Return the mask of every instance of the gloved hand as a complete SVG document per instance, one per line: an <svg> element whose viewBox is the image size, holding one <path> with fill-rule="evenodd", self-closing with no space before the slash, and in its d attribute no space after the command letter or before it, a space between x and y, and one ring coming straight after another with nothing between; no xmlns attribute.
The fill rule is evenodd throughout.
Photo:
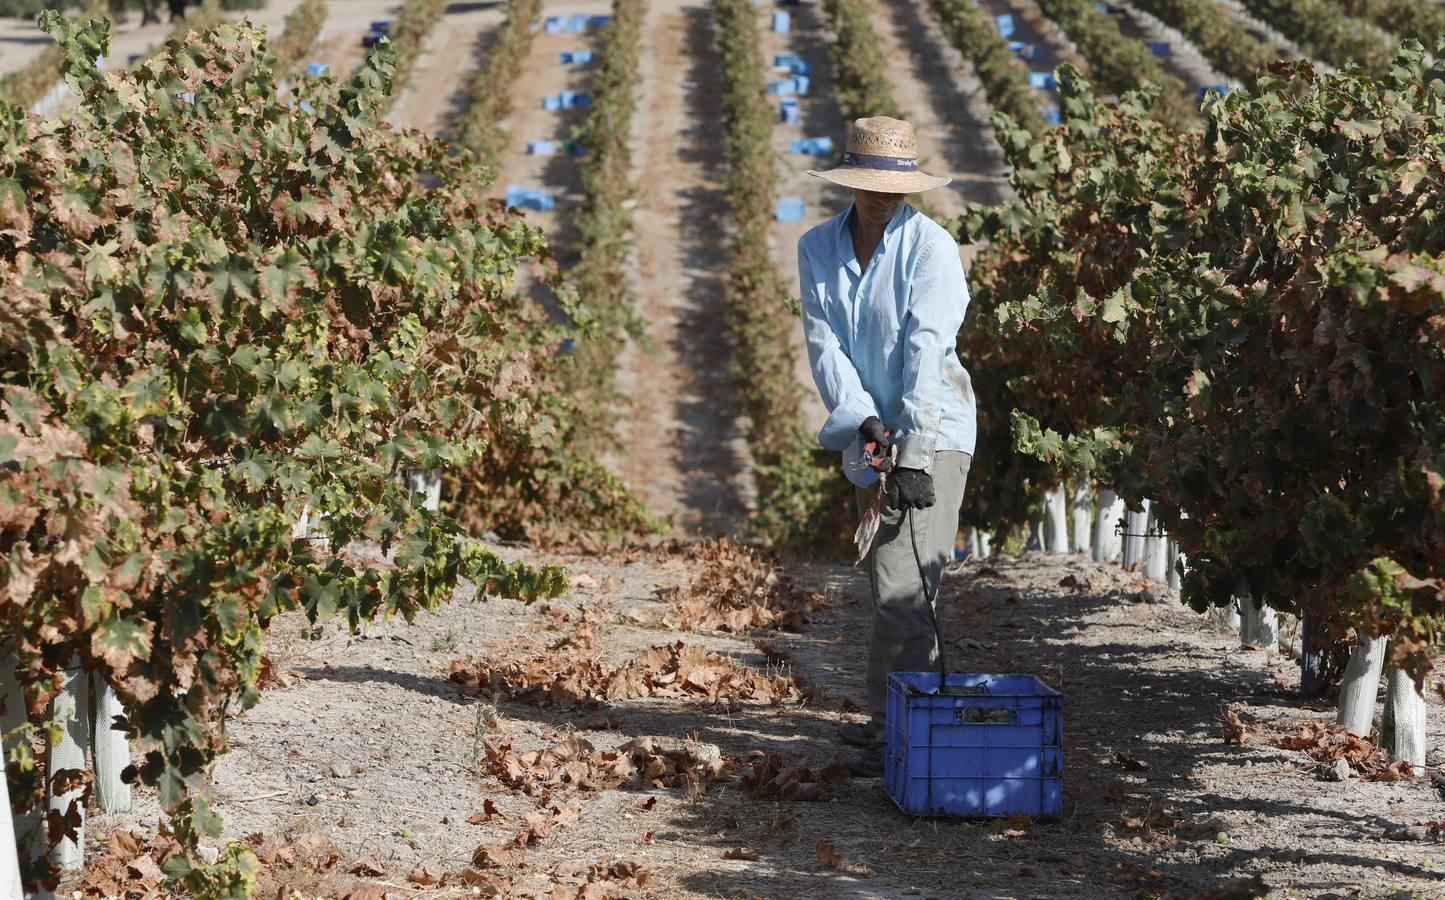
<svg viewBox="0 0 1445 900"><path fill-rule="evenodd" d="M864 450L869 464L880 471L888 471L892 465L889 450L891 446L891 433L876 416L870 416L863 421L858 430L864 442Z"/></svg>
<svg viewBox="0 0 1445 900"><path fill-rule="evenodd" d="M899 467L894 469L887 481L887 502L890 509L925 508L930 507L936 502L932 477L925 470Z"/></svg>

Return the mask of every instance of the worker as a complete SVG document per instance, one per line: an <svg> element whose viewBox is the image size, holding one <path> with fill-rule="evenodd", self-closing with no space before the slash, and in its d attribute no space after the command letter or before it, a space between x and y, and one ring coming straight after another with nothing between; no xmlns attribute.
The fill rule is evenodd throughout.
<svg viewBox="0 0 1445 900"><path fill-rule="evenodd" d="M804 233L798 244L803 320L811 372L829 416L817 436L822 447L842 453L844 472L854 486L860 517L885 483L880 526L866 559L873 611L867 658L867 722L842 724L838 738L858 748L846 761L855 775L882 776L886 686L890 671L931 672L938 668L941 650L935 603L943 566L952 558L964 490L975 444L975 403L970 376L956 355L955 341L970 301L958 246L947 230L907 203L905 196L943 186L952 179L920 172L916 135L910 123L889 117L858 118L851 125L840 165L810 174L852 190L852 201L842 213Z"/></svg>
<svg viewBox="0 0 1445 900"><path fill-rule="evenodd" d="M186 0L169 0L170 22L174 23L179 19L184 19L186 15L185 11L186 5Z"/></svg>

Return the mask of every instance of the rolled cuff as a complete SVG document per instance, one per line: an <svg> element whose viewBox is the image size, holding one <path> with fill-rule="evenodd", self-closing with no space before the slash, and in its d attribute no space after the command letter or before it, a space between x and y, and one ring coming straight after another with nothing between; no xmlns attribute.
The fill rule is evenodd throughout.
<svg viewBox="0 0 1445 900"><path fill-rule="evenodd" d="M935 458L937 438L936 432L928 433L916 432L902 436L896 443L898 450L896 465L903 468L929 470Z"/></svg>
<svg viewBox="0 0 1445 900"><path fill-rule="evenodd" d="M819 445L826 449L834 451L842 451L848 448L858 436L857 431L860 425L870 416L878 415L871 397L864 391L851 396L833 410L819 432L817 437Z"/></svg>

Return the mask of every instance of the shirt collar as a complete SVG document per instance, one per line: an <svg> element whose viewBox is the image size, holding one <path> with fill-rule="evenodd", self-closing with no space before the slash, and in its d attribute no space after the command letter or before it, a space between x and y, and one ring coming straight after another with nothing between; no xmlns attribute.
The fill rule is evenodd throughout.
<svg viewBox="0 0 1445 900"><path fill-rule="evenodd" d="M848 225L856 204L850 200L848 207L836 218L835 239L838 258L844 261L845 266L854 276L861 275L861 266L856 258ZM880 247L886 253L891 237L899 231L914 211L913 206L904 200L898 211L885 228Z"/></svg>

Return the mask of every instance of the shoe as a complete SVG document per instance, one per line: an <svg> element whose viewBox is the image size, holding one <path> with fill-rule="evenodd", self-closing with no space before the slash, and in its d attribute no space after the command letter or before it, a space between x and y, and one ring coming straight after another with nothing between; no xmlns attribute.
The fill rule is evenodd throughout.
<svg viewBox="0 0 1445 900"><path fill-rule="evenodd" d="M877 744L881 737L881 729L877 729L870 723L844 722L837 727L837 736L844 743L855 747L866 748Z"/></svg>
<svg viewBox="0 0 1445 900"><path fill-rule="evenodd" d="M849 755L845 760L845 764L851 774L861 778L881 778L884 773L884 766L883 745L880 743L860 750Z"/></svg>

